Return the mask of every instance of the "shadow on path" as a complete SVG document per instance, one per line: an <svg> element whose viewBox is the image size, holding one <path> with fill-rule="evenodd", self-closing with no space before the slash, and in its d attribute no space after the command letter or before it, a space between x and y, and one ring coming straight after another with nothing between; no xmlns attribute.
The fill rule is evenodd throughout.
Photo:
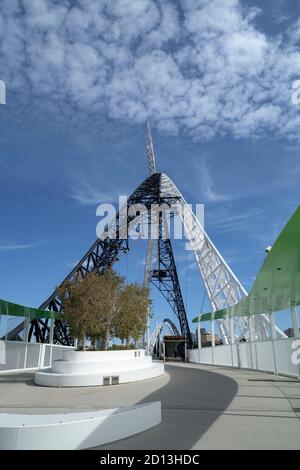
<svg viewBox="0 0 300 470"><path fill-rule="evenodd" d="M234 380L221 374L199 369L167 364L166 371L170 376L170 381L163 387L145 397L140 403L145 403L158 400L162 401L162 423L154 428L131 437L108 444L94 448L95 449L191 449L194 445L209 428L228 406L236 394L238 386Z"/></svg>
<svg viewBox="0 0 300 470"><path fill-rule="evenodd" d="M32 386L35 386L33 378L34 374L34 373L30 372L29 374L28 372L22 373L16 373L16 372L11 374L9 373L1 375L0 376L0 385L3 384L12 384L21 383Z"/></svg>

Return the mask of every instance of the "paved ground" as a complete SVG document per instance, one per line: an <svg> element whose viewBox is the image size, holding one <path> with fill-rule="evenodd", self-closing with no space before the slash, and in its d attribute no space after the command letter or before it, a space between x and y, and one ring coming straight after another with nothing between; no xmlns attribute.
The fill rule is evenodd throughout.
<svg viewBox="0 0 300 470"><path fill-rule="evenodd" d="M166 373L163 377L136 383L117 386L63 389L54 389L34 386L31 373L0 375L0 412L8 411L19 412L47 412L51 413L92 409L110 408L156 400L161 400L163 419L159 426L132 437L100 447L98 449L300 449L300 382L292 379L257 372L191 364L167 364Z"/></svg>

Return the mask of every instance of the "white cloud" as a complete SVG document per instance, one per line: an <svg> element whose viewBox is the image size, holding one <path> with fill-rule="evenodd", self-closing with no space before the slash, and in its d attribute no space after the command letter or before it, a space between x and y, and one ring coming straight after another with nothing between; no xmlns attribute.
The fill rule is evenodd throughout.
<svg viewBox="0 0 300 470"><path fill-rule="evenodd" d="M21 250L31 248L35 246L35 244L23 244L5 243L0 243L0 252L6 251L10 251Z"/></svg>
<svg viewBox="0 0 300 470"><path fill-rule="evenodd" d="M267 35L255 27L255 19L260 9L243 7L239 0L186 0L176 3L170 0L103 0L99 3L92 0L63 1L47 0L2 0L0 19L0 51L2 75L10 91L21 91L62 104L77 107L80 113L106 113L110 118L142 122L150 115L152 124L169 133L186 132L197 138L207 139L228 133L237 138L259 136L270 131L298 140L300 135L299 108L291 104L291 85L293 80L300 77L300 54L298 50L300 34L300 20L296 19L289 31L277 37Z"/></svg>
<svg viewBox="0 0 300 470"><path fill-rule="evenodd" d="M70 197L82 205L98 205L101 203L108 203L114 201L116 196L111 194L102 192L86 183L82 183L74 186L70 194Z"/></svg>
<svg viewBox="0 0 300 470"><path fill-rule="evenodd" d="M201 190L207 201L212 202L218 202L227 201L231 199L230 195L220 193L215 190L215 186L213 181L211 175L209 168L205 159L202 159L198 167L200 175L199 174L199 179L201 183Z"/></svg>
<svg viewBox="0 0 300 470"><path fill-rule="evenodd" d="M249 233L257 233L252 231L253 227L255 227L264 220L264 211L261 209L256 209L250 208L250 209L241 213L237 214L233 214L227 209L213 221L212 221L210 225L213 230L224 233L229 233L233 232L238 233L244 232Z"/></svg>
<svg viewBox="0 0 300 470"><path fill-rule="evenodd" d="M113 190L103 191L99 190L99 183L92 181L90 177L89 181L87 180L81 179L74 177L72 187L69 196L80 204L86 206L90 205L92 206L96 206L102 203L107 203L118 204L118 196ZM128 192L122 191L118 194L128 196Z"/></svg>

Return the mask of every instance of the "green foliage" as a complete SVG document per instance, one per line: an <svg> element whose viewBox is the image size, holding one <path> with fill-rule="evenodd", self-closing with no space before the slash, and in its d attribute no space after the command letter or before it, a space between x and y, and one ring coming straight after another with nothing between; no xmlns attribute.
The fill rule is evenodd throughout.
<svg viewBox="0 0 300 470"><path fill-rule="evenodd" d="M87 335L92 341L92 348L96 350L96 344L100 341L104 349L108 349L110 339L113 335L126 342L127 349L131 339L138 341L147 328L147 319L151 302L149 295L149 289L137 284L124 285L124 279L111 269L107 269L100 276L93 272L88 274L83 278L67 282L57 289L62 302L63 317L69 324L71 334L82 342L83 347L85 351L85 342Z"/></svg>
<svg viewBox="0 0 300 470"><path fill-rule="evenodd" d="M67 320L69 324L71 334L83 342L83 349L85 349L85 341L89 328L90 332L97 328L94 312L95 299L94 297L95 275L91 274L83 278L80 278L75 281L70 281L66 282L57 289L62 302L63 319Z"/></svg>
<svg viewBox="0 0 300 470"><path fill-rule="evenodd" d="M119 301L121 293L124 288L124 278L120 276L111 269L107 269L101 276L97 276L97 288L101 289L101 300L97 305L94 311L97 320L96 321L98 328L93 330L93 334L98 334L104 341L104 348L107 349L111 335L113 335L119 312Z"/></svg>
<svg viewBox="0 0 300 470"><path fill-rule="evenodd" d="M129 284L122 290L119 301L119 309L117 321L115 328L115 336L126 341L126 345L128 345L130 339L139 340L147 328L147 321L149 309L151 302L149 295L149 289L143 286L136 284Z"/></svg>

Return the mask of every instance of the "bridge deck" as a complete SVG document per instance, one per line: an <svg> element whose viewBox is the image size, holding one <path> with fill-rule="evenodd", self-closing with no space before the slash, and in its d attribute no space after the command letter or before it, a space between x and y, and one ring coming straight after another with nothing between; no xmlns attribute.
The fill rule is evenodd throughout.
<svg viewBox="0 0 300 470"><path fill-rule="evenodd" d="M191 364L166 364L166 374L162 377L133 384L125 384L118 386L63 389L54 389L34 386L31 373L0 375L0 412L29 413L52 413L116 407L157 400L162 400L163 420L160 425L133 437L100 447L102 449L291 449L300 449L300 382L292 379L257 372Z"/></svg>

